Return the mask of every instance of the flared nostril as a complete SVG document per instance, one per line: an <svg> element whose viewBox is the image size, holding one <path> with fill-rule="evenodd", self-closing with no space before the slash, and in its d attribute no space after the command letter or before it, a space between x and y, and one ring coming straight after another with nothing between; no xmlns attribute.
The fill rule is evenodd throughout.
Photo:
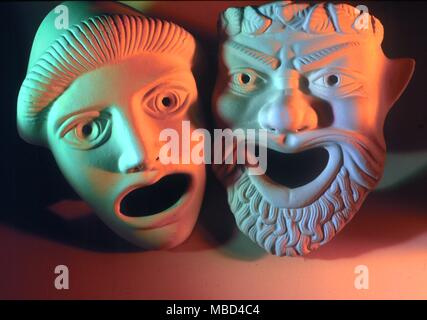
<svg viewBox="0 0 427 320"><path fill-rule="evenodd" d="M146 169L146 165L144 157L142 152L138 152L135 150L127 150L127 152L123 153L120 157L118 163L118 168L121 173L133 173L142 171Z"/></svg>
<svg viewBox="0 0 427 320"><path fill-rule="evenodd" d="M273 133L277 133L278 131L278 129L268 126L264 127L264 130L265 128L268 132Z"/></svg>
<svg viewBox="0 0 427 320"><path fill-rule="evenodd" d="M126 170L126 172L127 174L141 172L146 170L146 166L144 164L140 164L140 165L135 166Z"/></svg>
<svg viewBox="0 0 427 320"><path fill-rule="evenodd" d="M309 129L309 126L305 125L306 126L300 127L300 128L295 130L296 133L305 131Z"/></svg>
<svg viewBox="0 0 427 320"><path fill-rule="evenodd" d="M285 121L280 121L275 120L277 121L272 121L260 122L260 124L261 128L272 134L277 134L277 135L289 133L295 133L302 132L308 130L312 127L310 124L299 124L295 122L294 123L290 123Z"/></svg>

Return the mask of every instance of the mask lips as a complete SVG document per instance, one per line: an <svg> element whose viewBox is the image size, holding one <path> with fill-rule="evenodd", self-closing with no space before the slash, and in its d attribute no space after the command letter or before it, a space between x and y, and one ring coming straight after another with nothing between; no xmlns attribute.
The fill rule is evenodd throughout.
<svg viewBox="0 0 427 320"><path fill-rule="evenodd" d="M155 183L151 185L141 187L133 190L126 194L120 202L119 206L121 214L128 217L143 217L152 216L168 210L178 204L181 199L189 190L191 183L191 175L179 173L165 176Z"/></svg>

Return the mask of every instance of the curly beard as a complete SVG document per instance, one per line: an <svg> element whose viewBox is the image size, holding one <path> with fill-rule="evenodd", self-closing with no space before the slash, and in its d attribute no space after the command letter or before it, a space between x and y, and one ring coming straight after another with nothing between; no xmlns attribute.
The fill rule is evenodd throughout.
<svg viewBox="0 0 427 320"><path fill-rule="evenodd" d="M236 183L228 187L228 201L240 230L268 252L280 256L293 256L304 255L317 248L321 245L330 241L356 213L363 202L368 190L351 179L346 168L343 166L330 186L322 196L306 207L294 209L277 207L265 199L252 183L246 172L242 174Z"/></svg>
<svg viewBox="0 0 427 320"><path fill-rule="evenodd" d="M263 193L251 179L247 170L235 165L225 165L217 166L214 170L217 175L226 185L228 196L228 202L235 217L238 228L260 246L270 253L279 256L292 256L305 255L331 240L353 217L361 206L369 192L373 189L380 179L385 159L385 149L366 137L354 134L337 133L333 131L329 131L313 140L312 147L318 146L320 142L337 145L341 151L342 161L333 180L324 187L324 191L306 204L299 207L290 208L276 205L270 200Z"/></svg>

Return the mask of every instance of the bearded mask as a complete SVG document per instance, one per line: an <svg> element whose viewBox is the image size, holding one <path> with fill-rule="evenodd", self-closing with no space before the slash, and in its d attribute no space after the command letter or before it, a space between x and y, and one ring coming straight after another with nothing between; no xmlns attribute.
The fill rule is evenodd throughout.
<svg viewBox="0 0 427 320"><path fill-rule="evenodd" d="M388 111L404 90L412 75L415 62L410 59L388 59L382 52L383 27L375 17L346 4L297 4L286 1L264 5L259 7L229 8L221 15L221 42L217 82L213 102L216 121L219 127L235 129L263 129L267 131L267 143L263 147L267 147L267 171L260 175L250 175L246 165L217 169L217 175L226 183L229 204L240 230L268 252L280 256L303 255L330 241L357 212L368 194L380 180L383 171L386 149L383 134L383 126Z"/></svg>
<svg viewBox="0 0 427 320"><path fill-rule="evenodd" d="M19 92L17 117L19 133L28 142L50 148L63 174L81 197L90 204L101 219L116 233L137 245L149 249L170 248L183 242L190 234L195 224L201 204L205 182L204 165L163 164L159 161L160 135L163 128L180 130L182 121L191 121L196 110L197 96L196 84L192 72L192 65L196 47L194 38L182 28L170 22L149 18L134 10L117 3L99 3L69 2L64 4L68 13L69 25L66 29L56 28L57 13L52 9L40 26L34 41L27 74Z"/></svg>

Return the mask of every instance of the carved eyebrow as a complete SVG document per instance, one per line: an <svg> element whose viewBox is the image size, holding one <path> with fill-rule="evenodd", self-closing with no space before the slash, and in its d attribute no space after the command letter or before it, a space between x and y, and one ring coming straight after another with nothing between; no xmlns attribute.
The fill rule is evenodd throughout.
<svg viewBox="0 0 427 320"><path fill-rule="evenodd" d="M293 64L296 69L299 70L305 66L318 61L330 55L339 51L350 47L358 46L361 44L358 42L345 42L347 43L342 43L334 46L322 49L303 56L294 58L293 60Z"/></svg>
<svg viewBox="0 0 427 320"><path fill-rule="evenodd" d="M76 111L66 115L62 116L56 120L54 126L54 130L57 131L61 129L62 127L67 126L73 121L69 119L82 118L96 118L100 116L101 112L97 110L94 108L89 108L83 111ZM60 130L63 131L65 130Z"/></svg>
<svg viewBox="0 0 427 320"><path fill-rule="evenodd" d="M276 70L280 65L280 60L277 58L254 49L248 47L238 43L234 41L230 41L226 43L227 46L239 52L244 54L248 57L254 59L259 62L260 62L273 70Z"/></svg>

